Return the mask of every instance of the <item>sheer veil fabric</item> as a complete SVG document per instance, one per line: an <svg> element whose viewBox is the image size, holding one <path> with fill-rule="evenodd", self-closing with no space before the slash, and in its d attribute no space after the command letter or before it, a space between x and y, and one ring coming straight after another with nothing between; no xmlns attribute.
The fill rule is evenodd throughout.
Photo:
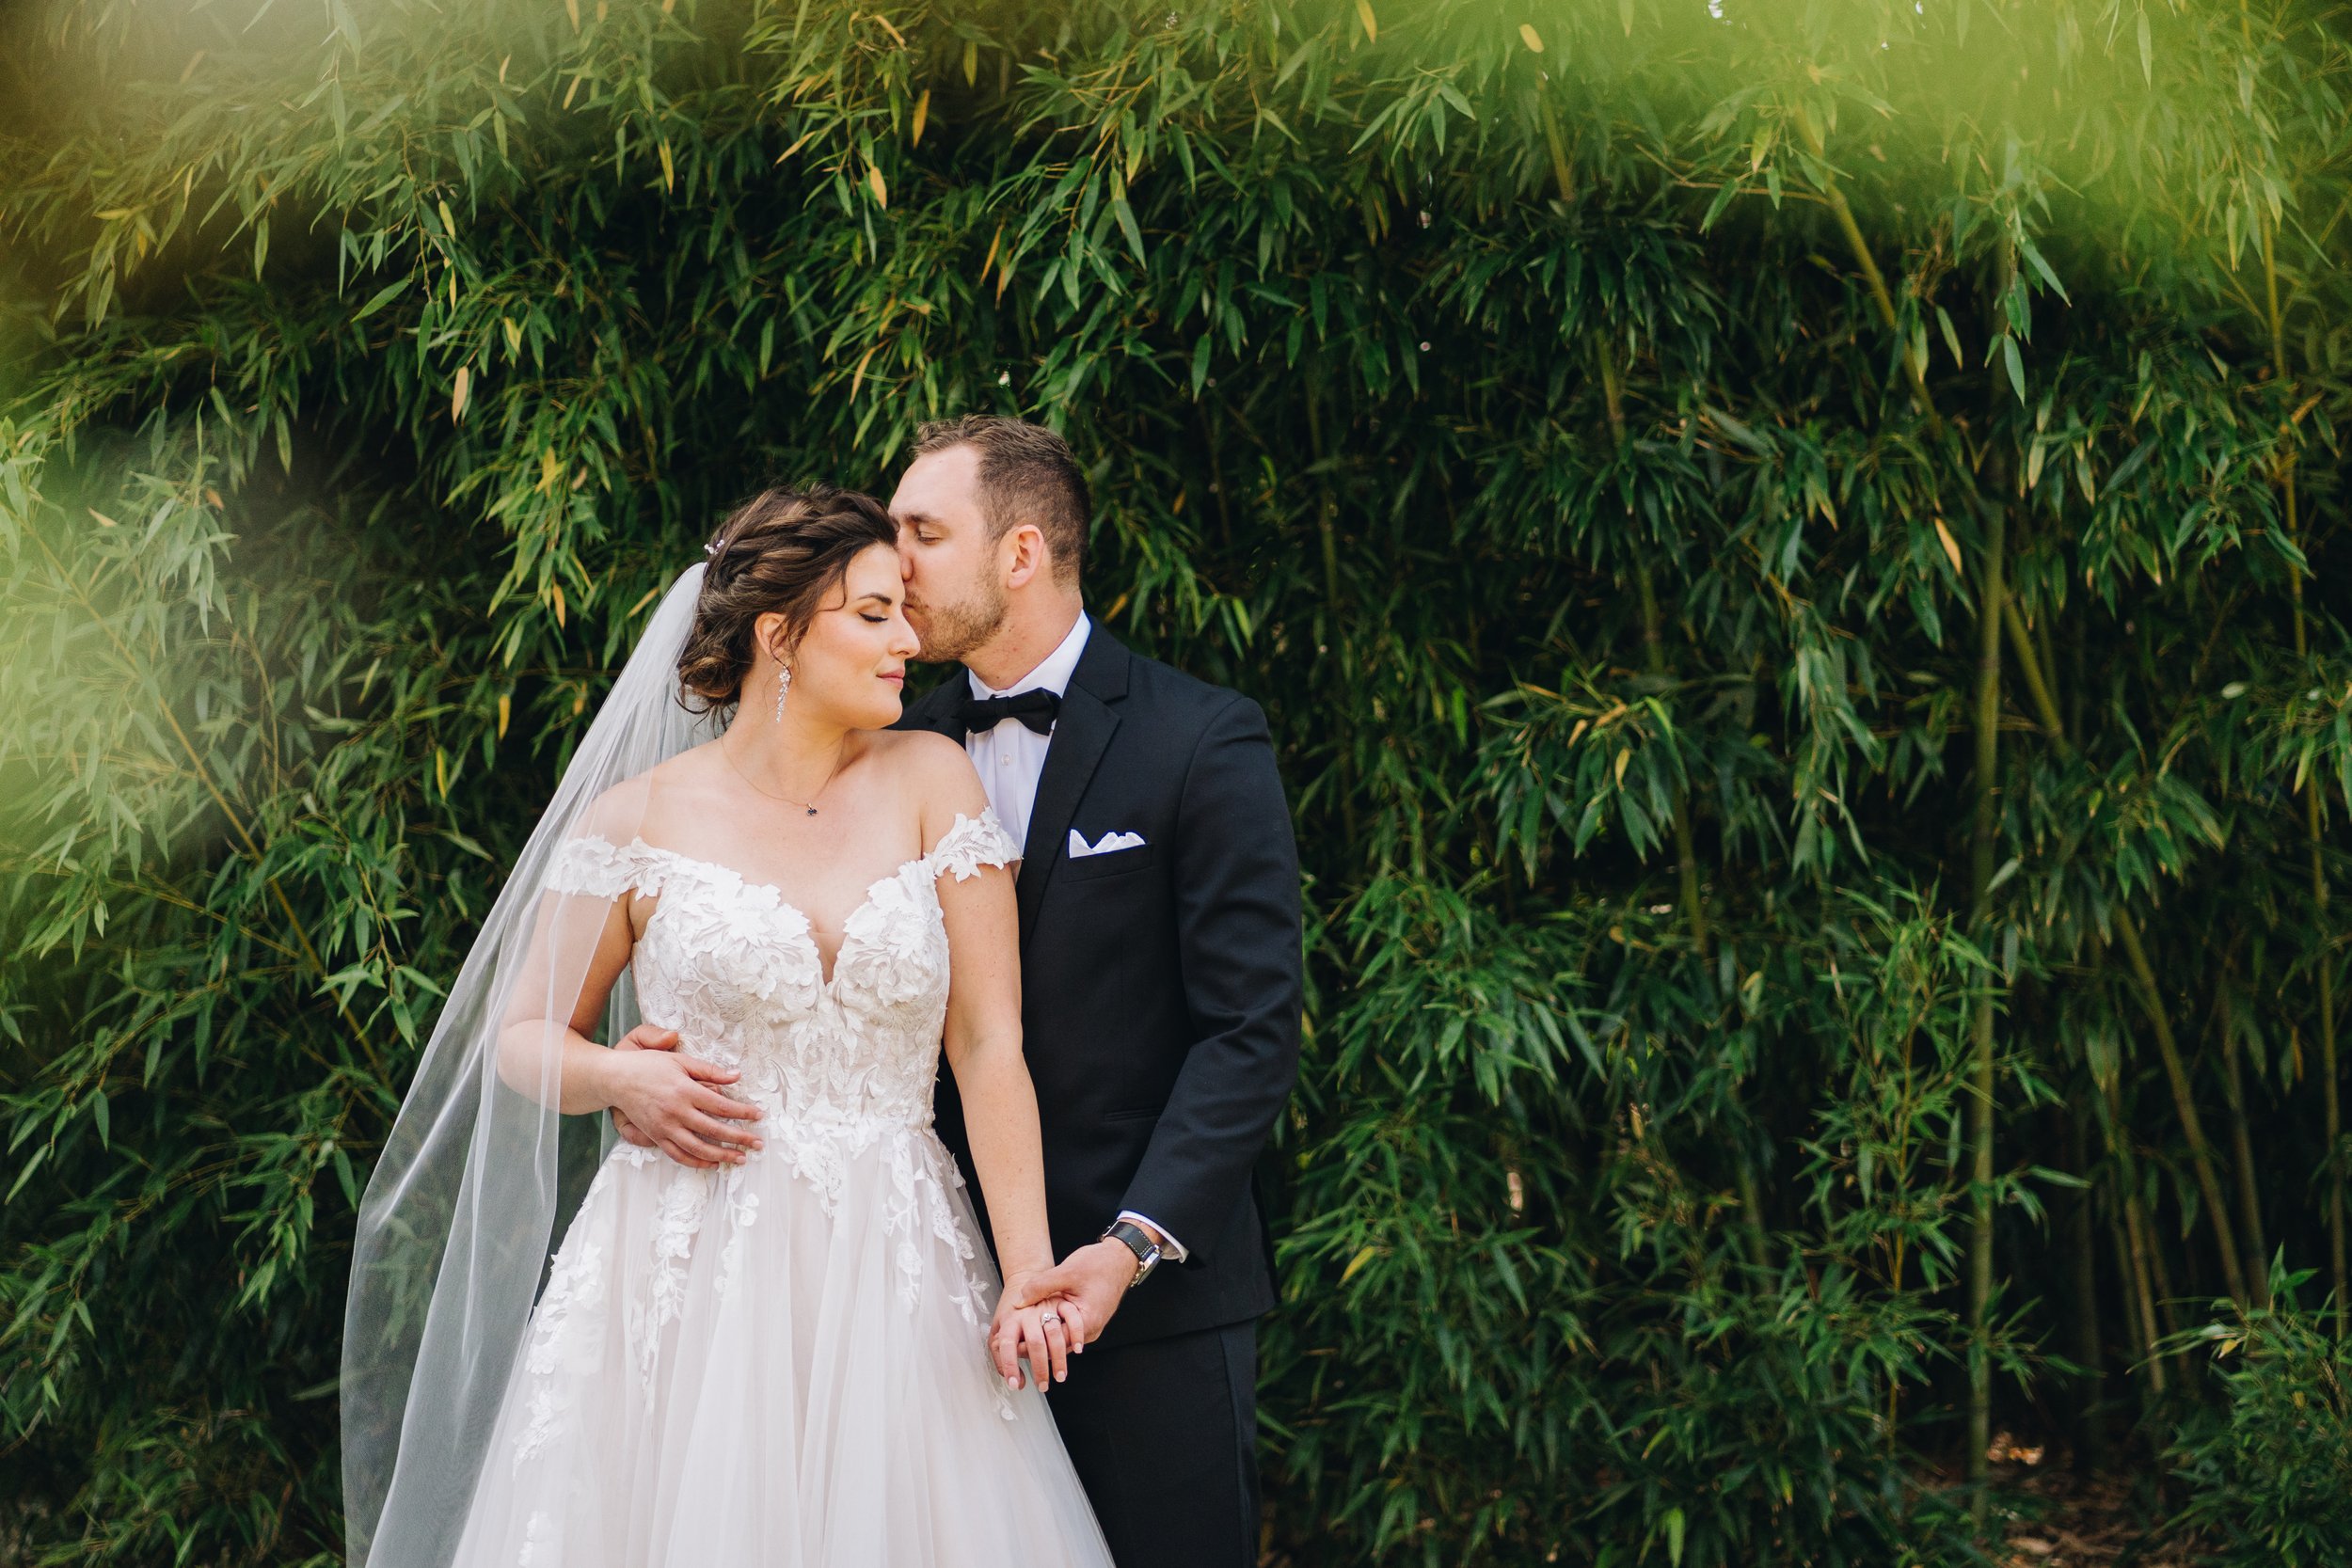
<svg viewBox="0 0 2352 1568"><path fill-rule="evenodd" d="M661 599L512 870L448 996L359 1207L347 1306L341 1387L348 1562L356 1568L420 1568L450 1562L548 1259L558 1210L560 1025L520 1040L501 1029L510 1015L568 1021L583 990L585 962L533 962L532 954L591 946L548 941L567 921L600 927L610 902L550 888L561 849L609 790L718 733L717 716L692 713L680 703L676 663L691 626L705 569L697 563ZM635 996L626 972L609 1003L610 1038L636 1024ZM615 804L601 807L598 825L612 832Z"/></svg>

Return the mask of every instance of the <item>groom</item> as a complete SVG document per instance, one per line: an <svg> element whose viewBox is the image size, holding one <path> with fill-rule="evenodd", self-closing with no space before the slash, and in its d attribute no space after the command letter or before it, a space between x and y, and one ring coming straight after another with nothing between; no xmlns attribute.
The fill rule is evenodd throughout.
<svg viewBox="0 0 2352 1568"><path fill-rule="evenodd" d="M1025 849L1017 874L1025 1053L1040 1101L1049 1220L1059 1265L1036 1290L1077 1294L1098 1338L1049 1394L1054 1416L1120 1568L1242 1568L1258 1560L1254 1320L1275 1306L1269 1244L1249 1176L1295 1079L1302 1001L1300 882L1291 823L1264 719L1257 703L1133 653L1085 613L1080 582L1091 509L1087 483L1068 445L1047 429L1009 419L973 416L924 427L889 508L898 524L909 613L926 658L965 667L909 708L899 727L931 729L964 743L999 820ZM936 1123L978 1200L953 1079L941 1075Z"/></svg>

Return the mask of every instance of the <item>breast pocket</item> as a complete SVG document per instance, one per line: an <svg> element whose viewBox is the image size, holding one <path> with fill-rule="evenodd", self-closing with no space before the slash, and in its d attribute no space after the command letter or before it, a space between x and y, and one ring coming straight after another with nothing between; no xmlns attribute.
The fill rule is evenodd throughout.
<svg viewBox="0 0 2352 1568"><path fill-rule="evenodd" d="M1153 864L1154 846L1148 844L1087 856L1066 857L1058 875L1073 880L1089 880L1119 876L1145 869Z"/></svg>

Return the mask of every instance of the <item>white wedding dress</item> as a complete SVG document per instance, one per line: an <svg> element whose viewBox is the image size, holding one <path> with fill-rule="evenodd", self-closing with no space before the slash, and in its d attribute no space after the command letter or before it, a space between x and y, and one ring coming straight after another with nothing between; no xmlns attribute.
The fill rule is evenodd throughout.
<svg viewBox="0 0 2352 1568"><path fill-rule="evenodd" d="M992 813L958 820L928 854L874 883L846 924L833 975L827 978L807 919L772 887L651 845L576 837L563 847L549 889L597 897L659 896L631 960L643 1018L681 1033L683 1049L741 1071L730 1092L760 1107L763 1148L739 1165L698 1171L627 1143L611 1148L560 1245L504 1397L455 1560L475 1568L1110 1568L1108 1551L1039 1390L1010 1391L989 1360L984 1340L999 1285L956 1166L930 1126L950 958L934 879L1008 863L1019 853Z"/></svg>

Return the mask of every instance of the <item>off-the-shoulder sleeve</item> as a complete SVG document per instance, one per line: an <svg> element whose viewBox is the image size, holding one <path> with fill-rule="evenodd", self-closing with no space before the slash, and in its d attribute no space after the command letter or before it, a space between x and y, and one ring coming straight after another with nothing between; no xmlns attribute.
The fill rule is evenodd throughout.
<svg viewBox="0 0 2352 1568"><path fill-rule="evenodd" d="M1021 849L1001 824L992 809L984 808L977 819L959 813L950 828L936 842L926 858L933 877L951 871L959 881L970 879L984 867L1004 867L1020 859Z"/></svg>
<svg viewBox="0 0 2352 1568"><path fill-rule="evenodd" d="M625 846L615 846L596 835L584 835L567 840L559 850L547 880L548 891L608 899L631 892L649 896L658 893L663 863L658 851L637 839Z"/></svg>

